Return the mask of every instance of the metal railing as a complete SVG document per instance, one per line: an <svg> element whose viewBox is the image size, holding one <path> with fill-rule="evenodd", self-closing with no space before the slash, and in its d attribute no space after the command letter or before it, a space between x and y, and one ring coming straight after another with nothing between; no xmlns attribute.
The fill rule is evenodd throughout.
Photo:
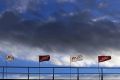
<svg viewBox="0 0 120 80"><path fill-rule="evenodd" d="M67 80L73 80L71 79L76 80L112 80L117 78L117 80L120 80L120 67L99 67L101 68L95 67L26 67L10 66L0 66L0 79L25 79L30 80L28 79L33 79L50 80L48 79L53 80L65 80L69 79Z"/></svg>

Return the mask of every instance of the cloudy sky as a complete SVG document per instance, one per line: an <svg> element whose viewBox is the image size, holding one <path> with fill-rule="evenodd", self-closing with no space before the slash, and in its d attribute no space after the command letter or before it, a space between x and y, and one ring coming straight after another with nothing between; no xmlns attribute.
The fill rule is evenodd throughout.
<svg viewBox="0 0 120 80"><path fill-rule="evenodd" d="M101 66L120 66L120 61L119 63L120 57L119 55L120 51L120 11L119 7L120 1L118 0L112 1L114 0L0 0L0 53L2 62L0 65L5 65L5 57L6 55L11 54L15 57L15 61L12 62L7 65L34 66L32 65L34 64L38 65L38 55L40 55L47 54L51 56L51 58L50 62L47 62L43 63L43 66L69 66L70 64L70 55L76 55L80 54L83 55L83 61L72 63L72 66L97 66L97 56L100 55L110 55L112 56L112 60L102 63L101 62ZM23 63L22 65L20 64Z"/></svg>

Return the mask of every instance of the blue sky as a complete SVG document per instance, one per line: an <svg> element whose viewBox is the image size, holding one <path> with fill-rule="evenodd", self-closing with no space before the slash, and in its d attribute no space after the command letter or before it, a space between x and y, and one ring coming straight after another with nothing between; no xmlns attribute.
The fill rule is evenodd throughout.
<svg viewBox="0 0 120 80"><path fill-rule="evenodd" d="M41 63L41 66L70 66L70 55L76 55L80 54L83 55L83 61L75 62L77 63L72 63L72 66L83 66L87 67L92 66L97 66L97 56L100 55L110 55L112 56L112 60L101 63L101 66L118 66L120 65L119 61L120 59L119 54L120 50L120 26L119 28L120 22L120 11L119 7L120 1L118 0L112 1L114 0L0 0L0 54L0 58L1 62L0 65L5 65L5 56L9 54L12 54L15 58L16 59L12 62L8 62L9 67L10 66L38 66L38 55L42 55L46 54L51 56L51 60L49 62L45 62Z"/></svg>

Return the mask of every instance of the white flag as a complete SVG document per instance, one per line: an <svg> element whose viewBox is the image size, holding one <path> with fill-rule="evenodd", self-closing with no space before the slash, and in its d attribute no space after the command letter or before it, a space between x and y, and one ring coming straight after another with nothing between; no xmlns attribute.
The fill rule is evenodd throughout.
<svg viewBox="0 0 120 80"><path fill-rule="evenodd" d="M70 56L70 61L73 62L79 61L83 60L83 56L81 55L78 55L74 56Z"/></svg>
<svg viewBox="0 0 120 80"><path fill-rule="evenodd" d="M11 55L7 55L6 58L7 61L13 61L14 59L15 58Z"/></svg>

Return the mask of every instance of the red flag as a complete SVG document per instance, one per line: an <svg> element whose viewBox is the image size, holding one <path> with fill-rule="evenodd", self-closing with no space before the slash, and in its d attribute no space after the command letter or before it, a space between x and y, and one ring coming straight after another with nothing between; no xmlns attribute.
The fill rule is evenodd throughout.
<svg viewBox="0 0 120 80"><path fill-rule="evenodd" d="M98 62L103 62L111 59L111 56L98 56Z"/></svg>
<svg viewBox="0 0 120 80"><path fill-rule="evenodd" d="M40 55L39 58L39 62L45 61L49 61L50 59L50 55Z"/></svg>

